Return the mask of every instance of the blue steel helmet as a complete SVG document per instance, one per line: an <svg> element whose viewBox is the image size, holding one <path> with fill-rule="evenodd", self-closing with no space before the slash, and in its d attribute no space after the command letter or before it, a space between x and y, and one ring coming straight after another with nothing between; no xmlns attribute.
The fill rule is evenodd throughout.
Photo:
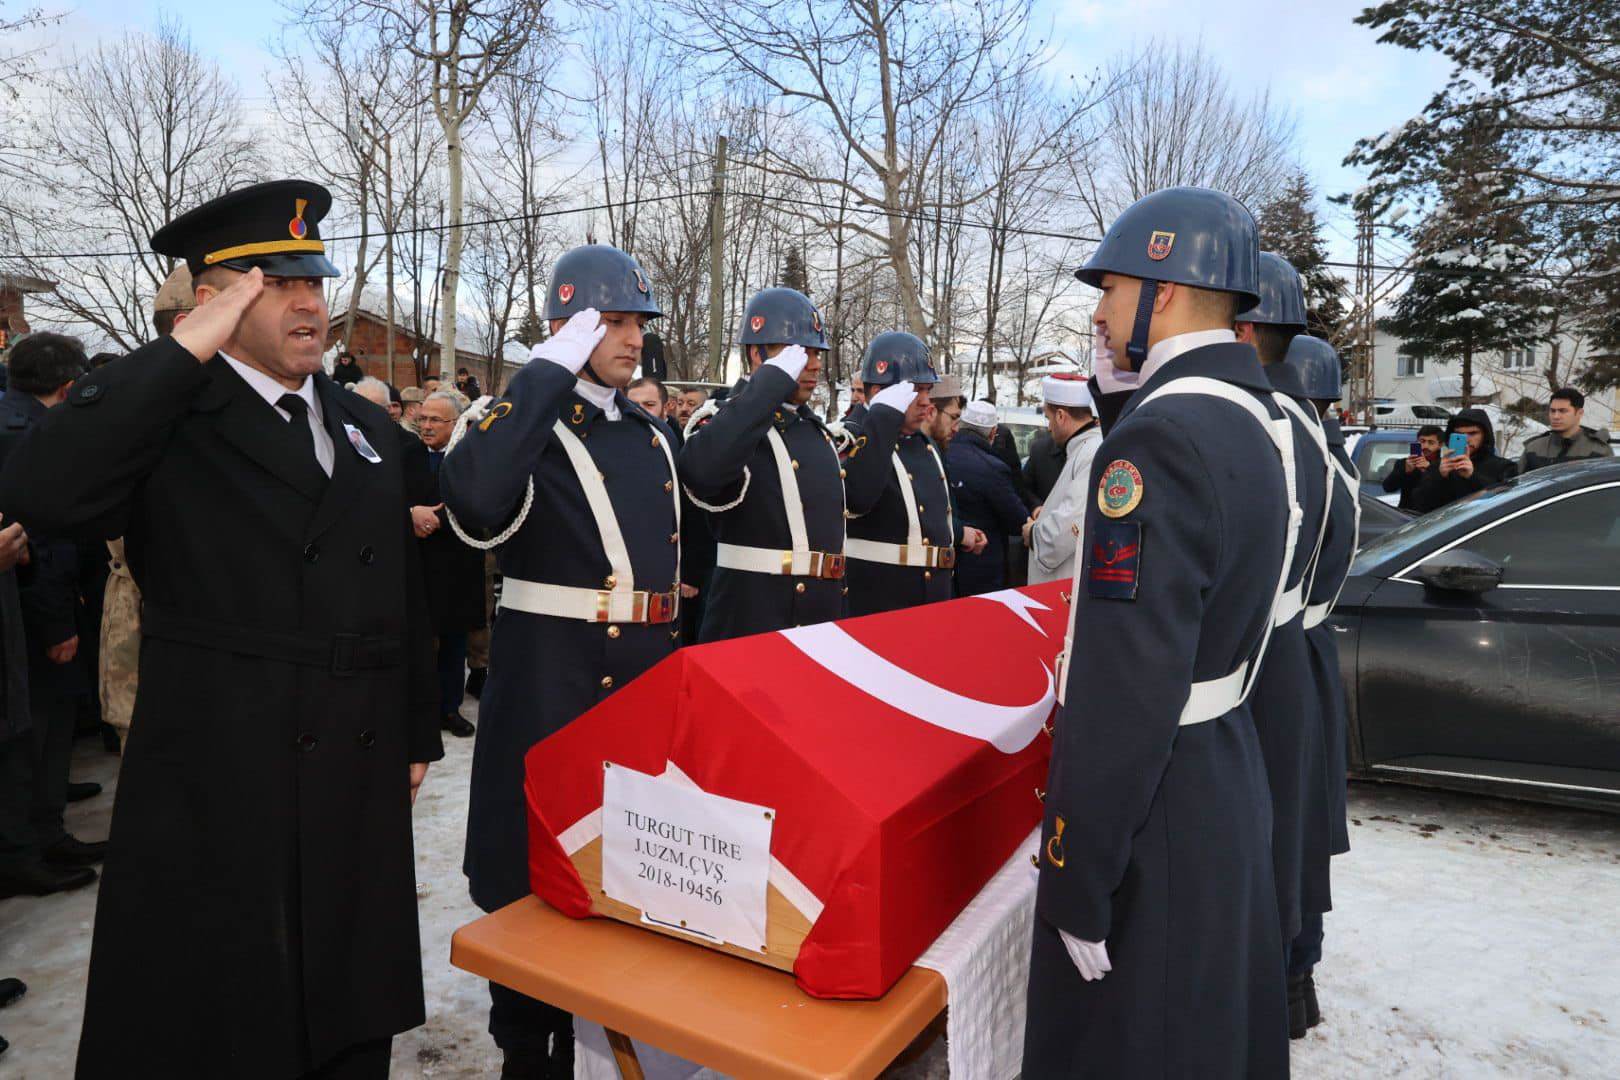
<svg viewBox="0 0 1620 1080"><path fill-rule="evenodd" d="M940 380L932 365L927 344L913 334L900 331L881 333L869 343L862 357L861 380L868 391L906 381L932 385Z"/></svg>
<svg viewBox="0 0 1620 1080"><path fill-rule="evenodd" d="M739 336L741 345L793 345L823 350L829 348L819 311L807 296L793 289L781 287L763 289L751 298L744 311Z"/></svg>
<svg viewBox="0 0 1620 1080"><path fill-rule="evenodd" d="M1273 325L1302 334L1307 326L1306 308L1302 281L1294 267L1282 256L1269 252L1261 252L1258 282L1260 301L1257 305L1239 314L1237 322Z"/></svg>
<svg viewBox="0 0 1620 1080"><path fill-rule="evenodd" d="M1300 334L1292 338L1283 363L1299 380L1306 398L1315 401L1337 401L1342 393L1342 370L1340 360L1334 348L1327 342L1314 336Z"/></svg>
<svg viewBox="0 0 1620 1080"><path fill-rule="evenodd" d="M654 318L662 315L653 297L650 280L632 256L609 245L593 244L573 248L560 257L554 266L548 290L544 316L547 320L566 319L588 307L601 312L642 313Z"/></svg>
<svg viewBox="0 0 1620 1080"><path fill-rule="evenodd" d="M1159 283L1166 282L1238 294L1240 311L1260 302L1258 228L1252 214L1239 201L1223 193L1199 187L1174 187L1151 193L1129 206L1114 222L1086 264L1075 275L1083 283L1099 288L1104 274L1113 273L1144 281L1133 333L1125 352L1138 369L1146 357L1148 328Z"/></svg>

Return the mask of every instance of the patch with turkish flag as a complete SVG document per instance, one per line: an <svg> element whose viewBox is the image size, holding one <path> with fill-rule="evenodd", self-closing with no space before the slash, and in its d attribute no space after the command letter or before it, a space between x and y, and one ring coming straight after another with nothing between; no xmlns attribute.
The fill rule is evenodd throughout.
<svg viewBox="0 0 1620 1080"><path fill-rule="evenodd" d="M1099 519L1093 523L1088 537L1084 573L1089 595L1098 598L1134 601L1137 591L1140 565L1142 526L1140 522L1128 522Z"/></svg>

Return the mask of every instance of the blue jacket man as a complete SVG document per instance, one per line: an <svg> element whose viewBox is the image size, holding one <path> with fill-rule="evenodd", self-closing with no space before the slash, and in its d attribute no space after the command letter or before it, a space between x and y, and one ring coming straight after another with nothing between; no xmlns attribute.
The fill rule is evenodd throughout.
<svg viewBox="0 0 1620 1080"><path fill-rule="evenodd" d="M641 358L642 327L659 312L645 274L630 256L606 245L591 245L567 251L555 265L545 310L554 336L535 347L534 356L446 456L439 472L442 496L456 527L493 530L504 582L474 753L464 866L474 903L489 912L529 894L523 760L527 750L636 677L677 647L680 521L671 431L622 394ZM572 1071L572 1020L567 1014L492 983L491 1033L505 1054L507 1076L563 1075Z"/></svg>
<svg viewBox="0 0 1620 1080"><path fill-rule="evenodd" d="M692 501L707 514L716 541L715 567L707 593L700 639L706 642L837 619L845 606L845 506L860 514L872 508L890 478L883 461L892 448L893 430L879 423L869 438L868 453L842 463L831 433L807 404L814 389L826 343L819 313L808 298L792 289L772 288L755 295L746 307L739 336L751 373L721 401L696 412L688 425L689 436L678 457L682 480Z"/></svg>
<svg viewBox="0 0 1620 1080"><path fill-rule="evenodd" d="M1303 909L1326 910L1326 875L1330 850L1323 771L1322 719L1302 623L1306 594L1311 586L1327 513L1328 463L1326 445L1315 408L1307 401L1295 371L1283 363L1290 341L1305 328L1306 316L1302 283L1293 267L1277 254L1262 253L1259 278L1261 303L1238 316L1239 339L1253 342L1280 403L1287 408L1293 431L1297 502L1302 513L1300 536L1251 706L1265 759L1273 806L1273 862L1283 940L1290 943L1299 932Z"/></svg>
<svg viewBox="0 0 1620 1080"><path fill-rule="evenodd" d="M1345 439L1332 409L1342 390L1340 361L1328 342L1303 334L1291 340L1284 363L1306 399L1320 416L1333 469L1327 524L1302 620L1309 657L1309 672L1322 725L1322 775L1317 813L1325 814L1326 851L1334 856L1349 851L1346 811L1347 789L1347 715L1334 631L1326 622L1355 558L1359 528L1359 477L1344 448ZM1323 913L1332 909L1327 860L1318 858L1310 863L1302 892L1301 929L1288 950L1290 1033L1295 1038L1321 1022L1312 973L1322 957Z"/></svg>
<svg viewBox="0 0 1620 1080"><path fill-rule="evenodd" d="M1172 188L1146 197L1121 214L1078 277L1103 292L1095 316L1102 363L1122 366L1140 380L1098 449L1095 496L1086 512L1085 547L1072 599L1072 625L1041 833L1023 1075L1031 1077L1281 1077L1288 1072L1282 954L1269 850L1271 821L1263 758L1244 699L1270 627L1292 527L1282 452L1287 430L1253 348L1235 341L1231 321L1256 300L1257 229L1249 212L1229 196L1198 188Z"/></svg>
<svg viewBox="0 0 1620 1080"><path fill-rule="evenodd" d="M958 596L969 596L998 590L1007 587L1007 536L1017 536L1030 511L1018 496L1015 475L991 444L997 421L993 404L976 400L965 407L957 433L946 449L946 463L956 501L957 513L964 525L980 528L988 540L983 551L977 554L964 550L959 552L956 571Z"/></svg>

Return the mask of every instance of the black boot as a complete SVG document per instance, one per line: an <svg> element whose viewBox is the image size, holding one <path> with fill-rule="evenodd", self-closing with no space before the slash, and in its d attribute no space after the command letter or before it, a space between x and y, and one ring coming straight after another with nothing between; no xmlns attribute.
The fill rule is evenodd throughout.
<svg viewBox="0 0 1620 1080"><path fill-rule="evenodd" d="M99 783L93 782L69 782L66 788L66 802L80 802L94 797L100 794L103 789Z"/></svg>
<svg viewBox="0 0 1620 1080"><path fill-rule="evenodd" d="M108 753L117 755L122 753L122 742L117 728L110 724L104 722L99 726L104 749Z"/></svg>
<svg viewBox="0 0 1620 1080"><path fill-rule="evenodd" d="M87 867L64 867L48 866L38 860L34 860L0 873L0 899L21 895L42 896L78 888L94 883L97 879L96 871Z"/></svg>
<svg viewBox="0 0 1620 1080"><path fill-rule="evenodd" d="M72 867L86 866L103 860L108 845L106 841L86 842L66 834L46 848L43 854L44 860L50 864Z"/></svg>
<svg viewBox="0 0 1620 1080"><path fill-rule="evenodd" d="M458 713L444 715L441 721L441 729L456 737L463 738L473 736L476 727Z"/></svg>
<svg viewBox="0 0 1620 1080"><path fill-rule="evenodd" d="M466 693L473 698L481 698L481 694L486 682L488 671L487 667L469 668L469 674L465 686Z"/></svg>
<svg viewBox="0 0 1620 1080"><path fill-rule="evenodd" d="M1314 985L1313 973L1307 972L1304 977L1304 994L1306 1009L1306 1024L1308 1028L1313 1028L1321 1024L1322 1018Z"/></svg>
<svg viewBox="0 0 1620 1080"><path fill-rule="evenodd" d="M1308 976L1290 974L1287 979L1288 1023L1288 1033L1291 1040L1301 1039L1306 1035L1309 1025L1307 1021L1307 1004L1305 994Z"/></svg>
<svg viewBox="0 0 1620 1080"><path fill-rule="evenodd" d="M0 1008L7 1007L22 997L27 991L26 985L19 979L7 977L0 980Z"/></svg>

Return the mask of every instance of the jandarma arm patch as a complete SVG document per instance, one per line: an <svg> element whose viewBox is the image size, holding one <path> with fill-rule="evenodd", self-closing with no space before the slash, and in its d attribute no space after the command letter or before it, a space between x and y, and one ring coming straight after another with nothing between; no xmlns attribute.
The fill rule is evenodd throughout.
<svg viewBox="0 0 1620 1080"><path fill-rule="evenodd" d="M1140 522L1126 522L1102 520L1094 523L1095 527L1088 532L1083 574L1089 595L1096 598L1135 601L1140 575L1142 526Z"/></svg>
<svg viewBox="0 0 1620 1080"><path fill-rule="evenodd" d="M1097 499L1100 512L1108 518L1121 518L1132 512L1140 504L1144 490L1143 478L1134 464L1124 459L1115 459L1104 469L1098 486Z"/></svg>

